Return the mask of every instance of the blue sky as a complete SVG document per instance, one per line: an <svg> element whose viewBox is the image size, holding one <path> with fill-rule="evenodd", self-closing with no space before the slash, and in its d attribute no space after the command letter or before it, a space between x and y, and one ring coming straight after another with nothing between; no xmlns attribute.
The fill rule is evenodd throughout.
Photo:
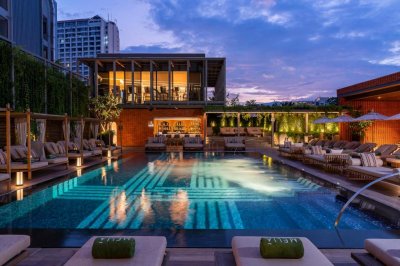
<svg viewBox="0 0 400 266"><path fill-rule="evenodd" d="M313 99L319 96L336 96L336 89L369 79L399 71L400 63L400 0L214 0L148 0L58 0L58 19L68 19L88 17L98 14L116 21L120 30L121 52L204 52L210 57L227 57L227 88L231 95L239 93L241 101L255 99L260 102L303 99Z"/></svg>

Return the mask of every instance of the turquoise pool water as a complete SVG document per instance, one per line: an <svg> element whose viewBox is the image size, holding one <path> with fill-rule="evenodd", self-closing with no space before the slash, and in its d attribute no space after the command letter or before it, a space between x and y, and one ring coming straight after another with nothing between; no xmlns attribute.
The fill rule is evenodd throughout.
<svg viewBox="0 0 400 266"><path fill-rule="evenodd" d="M29 195L0 207L0 228L93 229L269 229L273 230L288 229L314 230L319 229L332 229L337 214L343 204L336 196L335 191L321 186L313 182L303 173L275 163L269 157L243 154L203 153L165 153L161 154L144 154L120 160ZM392 229L393 227L378 218L355 208L349 208L344 215L339 227L343 229Z"/></svg>

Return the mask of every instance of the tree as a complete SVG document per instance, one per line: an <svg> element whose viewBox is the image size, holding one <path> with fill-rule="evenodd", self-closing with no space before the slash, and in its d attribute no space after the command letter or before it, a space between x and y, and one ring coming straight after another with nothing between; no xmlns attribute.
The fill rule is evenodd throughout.
<svg viewBox="0 0 400 266"><path fill-rule="evenodd" d="M238 94L232 98L230 100L229 97L228 99L229 95L228 93L227 97L228 105L231 106L237 106L241 105L239 103L239 94Z"/></svg>
<svg viewBox="0 0 400 266"><path fill-rule="evenodd" d="M119 99L111 93L104 95L95 97L90 100L90 108L91 112L95 115L95 117L101 120L101 127L103 131L105 131L110 128L110 123L118 119L122 110L119 105Z"/></svg>
<svg viewBox="0 0 400 266"><path fill-rule="evenodd" d="M328 98L326 102L328 103L326 104L333 105L338 105L338 98L336 97L331 97L329 98Z"/></svg>
<svg viewBox="0 0 400 266"><path fill-rule="evenodd" d="M253 100L248 100L245 102L245 106L253 107L258 106L258 105L255 99L251 99Z"/></svg>

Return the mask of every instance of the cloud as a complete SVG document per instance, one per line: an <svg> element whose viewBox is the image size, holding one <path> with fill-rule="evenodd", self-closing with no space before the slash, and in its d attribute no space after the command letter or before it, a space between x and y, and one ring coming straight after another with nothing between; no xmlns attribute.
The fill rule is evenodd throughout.
<svg viewBox="0 0 400 266"><path fill-rule="evenodd" d="M362 32L355 31L351 31L349 32L341 32L337 33L332 37L339 39L343 39L347 38L350 39L361 38L366 36L366 33Z"/></svg>
<svg viewBox="0 0 400 266"><path fill-rule="evenodd" d="M274 79L275 77L275 76L271 74L267 74L265 73L261 75L266 79Z"/></svg>
<svg viewBox="0 0 400 266"><path fill-rule="evenodd" d="M281 69L289 72L293 72L297 69L295 67L291 66L282 66Z"/></svg>

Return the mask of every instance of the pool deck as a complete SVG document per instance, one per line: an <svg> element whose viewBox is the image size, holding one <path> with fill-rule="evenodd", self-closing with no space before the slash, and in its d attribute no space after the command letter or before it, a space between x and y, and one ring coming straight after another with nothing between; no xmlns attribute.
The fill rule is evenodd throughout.
<svg viewBox="0 0 400 266"><path fill-rule="evenodd" d="M168 248L163 262L163 266L215 266L235 266L234 258L231 249L218 249L204 248L200 249L194 248ZM11 261L8 265L31 266L35 265L48 266L63 265L78 250L75 248L41 248L33 249L33 248L26 251ZM321 251L334 265L341 266L349 266L358 265L351 257L351 252L366 252L359 249L321 249Z"/></svg>

